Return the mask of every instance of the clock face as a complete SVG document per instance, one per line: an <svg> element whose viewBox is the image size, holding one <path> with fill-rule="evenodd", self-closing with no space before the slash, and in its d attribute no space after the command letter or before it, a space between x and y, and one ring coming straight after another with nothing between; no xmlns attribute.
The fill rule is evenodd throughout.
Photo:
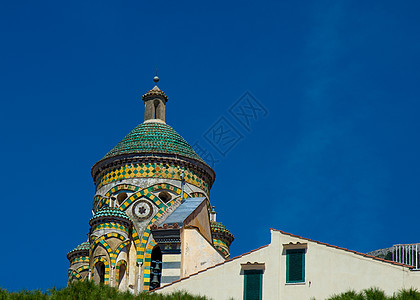
<svg viewBox="0 0 420 300"><path fill-rule="evenodd" d="M139 220L143 220L148 218L152 215L153 211L153 207L152 206L149 202L144 200L139 200L141 201L136 202L133 207L132 209L133 215L139 219Z"/></svg>

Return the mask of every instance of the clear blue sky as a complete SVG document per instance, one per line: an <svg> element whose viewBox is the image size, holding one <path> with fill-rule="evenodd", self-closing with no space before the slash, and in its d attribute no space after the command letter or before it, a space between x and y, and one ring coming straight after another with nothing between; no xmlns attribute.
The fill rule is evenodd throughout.
<svg viewBox="0 0 420 300"><path fill-rule="evenodd" d="M218 219L224 222L236 237L231 249L234 256L269 243L271 227L336 245L364 252L401 243L420 242L418 225L420 166L419 118L420 46L420 1L234 1L83 1L0 1L0 114L2 171L0 177L2 195L0 225L2 230L0 286L11 290L62 287L66 284L68 263L66 253L86 239L94 190L89 168L143 119L142 94L153 87L152 79L157 66L161 80L159 86L168 94L167 121L192 145L197 141L219 160L215 168L217 178L211 193L211 201L218 211ZM243 138L221 157L204 138L207 131L220 120L229 122ZM250 91L268 113L251 120L248 132L229 113L229 109L246 91Z"/></svg>

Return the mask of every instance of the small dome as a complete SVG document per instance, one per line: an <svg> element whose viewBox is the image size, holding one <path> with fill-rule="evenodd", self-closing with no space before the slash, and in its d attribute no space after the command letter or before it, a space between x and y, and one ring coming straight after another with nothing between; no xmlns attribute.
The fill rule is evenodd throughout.
<svg viewBox="0 0 420 300"><path fill-rule="evenodd" d="M204 162L196 153L190 145L186 142L184 138L180 135L170 126L163 123L149 122L147 123L142 123L135 128L126 136L110 151L105 155L104 159L121 155L134 154L167 154L178 155Z"/></svg>
<svg viewBox="0 0 420 300"><path fill-rule="evenodd" d="M84 242L82 243L66 254L69 261L71 261L73 258L78 257L89 256L90 243L88 242Z"/></svg>
<svg viewBox="0 0 420 300"><path fill-rule="evenodd" d="M221 223L222 222L210 221L211 229L213 236L215 236L226 241L228 245L229 247L230 245L234 239L234 237L226 227L226 226Z"/></svg>
<svg viewBox="0 0 420 300"><path fill-rule="evenodd" d="M77 251L85 250L89 250L90 245L89 242L84 242L82 243L69 252L69 253Z"/></svg>
<svg viewBox="0 0 420 300"><path fill-rule="evenodd" d="M105 206L95 213L95 214L89 221L89 223L92 227L93 222L96 220L106 218L117 218L127 220L131 224L131 220L127 214L119 209L120 208L114 208Z"/></svg>

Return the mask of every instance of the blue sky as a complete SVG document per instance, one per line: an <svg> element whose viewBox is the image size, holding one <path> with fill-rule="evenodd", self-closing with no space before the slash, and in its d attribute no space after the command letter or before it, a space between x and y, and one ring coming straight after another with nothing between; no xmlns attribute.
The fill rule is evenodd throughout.
<svg viewBox="0 0 420 300"><path fill-rule="evenodd" d="M362 252L402 243L420 242L417 213L419 209L420 151L419 133L420 27L418 1L231 1L198 2L194 1L104 1L0 1L0 95L2 106L0 113L2 171L0 177L2 200L0 223L2 229L0 287L11 290L62 287L66 284L68 263L66 253L86 239L94 188L89 169L133 128L143 121L142 94L153 87L152 79L157 66L161 80L159 85L168 95L167 122L192 144L198 143L218 160L215 169L217 177L211 193L211 201L218 211L218 220L223 221L236 237L230 251L235 256L268 243L270 227ZM243 137L221 155L205 140L206 132L225 120ZM229 112L248 90L267 114L258 114L250 121L248 131Z"/></svg>

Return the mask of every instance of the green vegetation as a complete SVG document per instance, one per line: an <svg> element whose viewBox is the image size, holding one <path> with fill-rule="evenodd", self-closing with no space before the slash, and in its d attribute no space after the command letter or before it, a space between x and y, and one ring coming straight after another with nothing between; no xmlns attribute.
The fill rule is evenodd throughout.
<svg viewBox="0 0 420 300"><path fill-rule="evenodd" d="M349 291L338 295L334 295L326 300L420 300L420 292L414 289L402 290L390 297L386 296L382 290L375 288L366 289L358 293L354 291Z"/></svg>
<svg viewBox="0 0 420 300"><path fill-rule="evenodd" d="M117 289L102 285L98 286L91 281L79 281L73 283L67 287L59 290L54 289L54 288L45 293L38 290L36 291L24 291L12 293L0 288L0 300L30 300L34 299L39 300L93 300L102 299L106 300L108 299L117 300L181 300L208 300L208 298L200 296L193 296L183 292L179 292L167 295L163 295L151 293L150 294L144 293L136 296L128 292L120 293Z"/></svg>

